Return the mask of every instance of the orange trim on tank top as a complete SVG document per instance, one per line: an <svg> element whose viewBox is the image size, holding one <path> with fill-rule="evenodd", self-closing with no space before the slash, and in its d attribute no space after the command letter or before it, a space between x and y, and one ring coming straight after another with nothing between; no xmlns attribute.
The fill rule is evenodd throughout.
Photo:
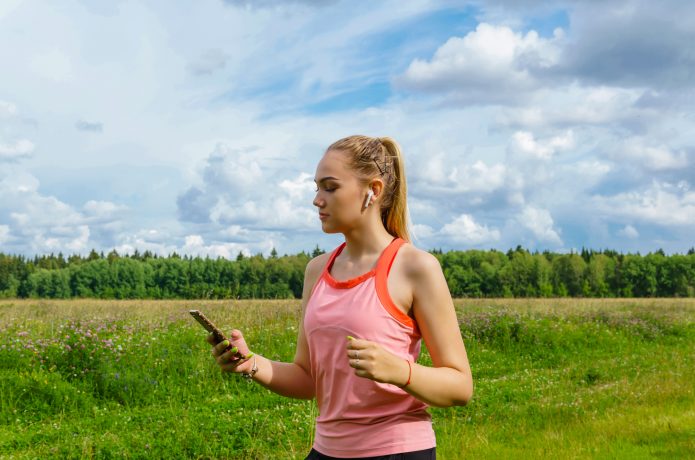
<svg viewBox="0 0 695 460"><path fill-rule="evenodd" d="M380 259L376 268L377 274L375 281L377 294L384 308L400 323L414 330L416 327L414 320L397 307L390 296L388 289L388 275L398 250L406 241L399 238L387 248L384 255Z"/></svg>
<svg viewBox="0 0 695 460"><path fill-rule="evenodd" d="M352 288L372 276L376 275L375 284L377 295L385 310L398 322L414 330L416 325L412 318L407 315L395 305L388 291L388 287L387 283L388 275L397 251L405 241L399 237L395 237L384 250L378 259L376 267L368 272L356 277L342 281L336 280L330 273L330 269L335 259L345 247L346 242L344 242L334 251L324 269L321 277L332 287L342 289Z"/></svg>

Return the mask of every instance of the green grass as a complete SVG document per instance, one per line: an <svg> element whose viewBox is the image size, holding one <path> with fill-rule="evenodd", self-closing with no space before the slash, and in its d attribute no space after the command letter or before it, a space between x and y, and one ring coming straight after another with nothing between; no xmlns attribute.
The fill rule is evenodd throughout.
<svg viewBox="0 0 695 460"><path fill-rule="evenodd" d="M224 328L242 328L252 349L272 359L292 360L299 316L299 301L192 302L0 300L0 458L303 458L311 448L315 403L283 398L237 376L220 373L204 340L205 332L186 314L189 307L199 308ZM680 299L640 300L502 299L455 301L473 373L475 393L470 406L432 410L440 458L693 458L695 449L695 300ZM419 362L430 363L426 349Z"/></svg>

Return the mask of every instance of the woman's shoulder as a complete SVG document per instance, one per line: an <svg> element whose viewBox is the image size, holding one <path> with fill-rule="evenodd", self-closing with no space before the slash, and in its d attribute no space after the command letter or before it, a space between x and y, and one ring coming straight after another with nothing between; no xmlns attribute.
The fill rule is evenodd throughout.
<svg viewBox="0 0 695 460"><path fill-rule="evenodd" d="M404 270L409 277L417 278L433 270L437 270L441 271L441 265L438 259L434 255L429 252L416 247L411 243L405 242L398 251L402 260L402 265Z"/></svg>
<svg viewBox="0 0 695 460"><path fill-rule="evenodd" d="M326 252L315 257L309 260L306 267L305 271L306 275L318 275L326 264L331 256L331 252Z"/></svg>

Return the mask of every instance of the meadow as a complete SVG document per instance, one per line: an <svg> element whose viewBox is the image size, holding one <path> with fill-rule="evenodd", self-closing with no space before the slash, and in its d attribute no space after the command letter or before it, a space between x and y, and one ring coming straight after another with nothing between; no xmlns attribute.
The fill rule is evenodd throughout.
<svg viewBox="0 0 695 460"><path fill-rule="evenodd" d="M244 332L251 349L269 358L290 361L293 355L301 304L296 300L216 301L0 300L0 458L98 458L303 459L312 444L312 423L317 414L315 402L285 399L237 376L221 373L211 357L204 332L187 314L189 308L198 308L226 330L236 326ZM456 307L473 374L475 393L469 406L443 409L431 408L438 444L438 459L557 458L694 458L695 450L695 299L456 299ZM430 362L425 348L419 363Z"/></svg>

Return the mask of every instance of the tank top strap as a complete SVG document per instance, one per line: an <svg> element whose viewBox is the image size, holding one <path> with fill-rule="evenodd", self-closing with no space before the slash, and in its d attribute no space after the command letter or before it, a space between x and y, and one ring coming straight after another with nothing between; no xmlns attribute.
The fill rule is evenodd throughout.
<svg viewBox="0 0 695 460"><path fill-rule="evenodd" d="M388 275L396 255L401 246L406 243L402 238L396 237L385 250L377 263L375 279L375 285L378 297L386 310L399 322L404 325L416 330L416 325L413 319L397 307L390 296L388 289Z"/></svg>
<svg viewBox="0 0 695 460"><path fill-rule="evenodd" d="M399 249L405 242L404 240L396 236L383 252L377 262L376 266L376 270L377 276L383 271L383 275L387 276L390 271L393 261Z"/></svg>

